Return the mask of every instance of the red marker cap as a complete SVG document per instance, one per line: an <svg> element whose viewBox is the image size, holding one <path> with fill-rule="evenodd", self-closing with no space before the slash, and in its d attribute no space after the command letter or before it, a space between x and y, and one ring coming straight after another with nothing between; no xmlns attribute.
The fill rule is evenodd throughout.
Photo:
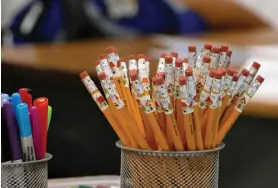
<svg viewBox="0 0 278 188"><path fill-rule="evenodd" d="M184 58L183 61L184 63L188 63L188 59L186 58Z"/></svg>
<svg viewBox="0 0 278 188"><path fill-rule="evenodd" d="M258 70L259 69L261 65L257 62L253 62L252 67L253 67Z"/></svg>
<svg viewBox="0 0 278 188"><path fill-rule="evenodd" d="M173 57L178 58L178 53L176 52L171 52L170 56L171 55Z"/></svg>
<svg viewBox="0 0 278 188"><path fill-rule="evenodd" d="M196 52L196 46L194 45L189 45L188 48L188 52Z"/></svg>
<svg viewBox="0 0 278 188"><path fill-rule="evenodd" d="M210 73L209 71L209 77L214 78L214 77L216 70L212 68L209 69Z"/></svg>
<svg viewBox="0 0 278 188"><path fill-rule="evenodd" d="M233 77L232 81L237 82L239 78L239 74L237 72Z"/></svg>
<svg viewBox="0 0 278 188"><path fill-rule="evenodd" d="M100 56L100 60L107 59L107 55L105 54L101 54Z"/></svg>
<svg viewBox="0 0 278 188"><path fill-rule="evenodd" d="M212 48L212 44L210 43L205 43L204 45L204 49L209 50L213 49Z"/></svg>
<svg viewBox="0 0 278 188"><path fill-rule="evenodd" d="M245 76L246 77L249 75L250 71L245 68L243 70L242 68L241 74Z"/></svg>
<svg viewBox="0 0 278 188"><path fill-rule="evenodd" d="M228 50L227 52L227 56L231 57L232 55L232 50Z"/></svg>
<svg viewBox="0 0 278 188"><path fill-rule="evenodd" d="M160 72L156 74L158 75L156 76L160 76L163 77L164 80L166 75L165 72Z"/></svg>
<svg viewBox="0 0 278 188"><path fill-rule="evenodd" d="M260 75L259 74L256 78L256 79L258 82L263 83L264 82L264 78Z"/></svg>
<svg viewBox="0 0 278 188"><path fill-rule="evenodd" d="M131 81L134 81L138 79L138 75L136 70L131 70L130 69L129 74Z"/></svg>
<svg viewBox="0 0 278 188"><path fill-rule="evenodd" d="M96 60L95 62L95 66L101 65L100 64L100 60Z"/></svg>
<svg viewBox="0 0 278 188"><path fill-rule="evenodd" d="M212 49L212 53L218 53L216 54L220 53L221 48L216 46L215 45Z"/></svg>
<svg viewBox="0 0 278 188"><path fill-rule="evenodd" d="M98 75L99 79L102 80L106 79L107 76L106 76L105 72L100 72Z"/></svg>
<svg viewBox="0 0 278 188"><path fill-rule="evenodd" d="M136 60L136 56L134 55L129 55L128 58L130 60Z"/></svg>
<svg viewBox="0 0 278 188"><path fill-rule="evenodd" d="M182 67L183 63L183 59L176 59L175 63L176 67Z"/></svg>
<svg viewBox="0 0 278 188"><path fill-rule="evenodd" d="M227 71L227 74L230 76L232 76L237 72L233 69L229 68Z"/></svg>
<svg viewBox="0 0 278 188"><path fill-rule="evenodd" d="M229 48L230 47L226 44L222 44L221 47L221 52L227 52Z"/></svg>
<svg viewBox="0 0 278 188"><path fill-rule="evenodd" d="M180 76L179 79L179 84L182 85L186 85L187 83L187 77L185 76Z"/></svg>
<svg viewBox="0 0 278 188"><path fill-rule="evenodd" d="M122 62L126 62L124 57L121 57L120 60Z"/></svg>
<svg viewBox="0 0 278 188"><path fill-rule="evenodd" d="M162 53L160 56L160 58L165 58L165 57L167 54L166 53Z"/></svg>
<svg viewBox="0 0 278 188"><path fill-rule="evenodd" d="M186 69L185 72L186 76L188 77L193 76L193 72L192 67L191 69L190 67Z"/></svg>
<svg viewBox="0 0 278 188"><path fill-rule="evenodd" d="M168 55L165 56L165 61L167 64L171 64L173 60L172 61L172 56Z"/></svg>
<svg viewBox="0 0 278 188"><path fill-rule="evenodd" d="M137 59L146 59L146 56L143 54L137 54Z"/></svg>
<svg viewBox="0 0 278 188"><path fill-rule="evenodd" d="M111 46L111 47L106 48L106 53L108 54L113 53L117 53L117 51L115 47Z"/></svg>
<svg viewBox="0 0 278 188"><path fill-rule="evenodd" d="M156 85L160 85L164 84L164 78L161 76L157 76L156 79Z"/></svg>
<svg viewBox="0 0 278 188"><path fill-rule="evenodd" d="M202 57L204 58L202 59L204 63L210 63L211 59L210 56L206 55Z"/></svg>
<svg viewBox="0 0 278 188"><path fill-rule="evenodd" d="M221 79L222 77L222 71L218 70L217 70L214 76L216 79Z"/></svg>

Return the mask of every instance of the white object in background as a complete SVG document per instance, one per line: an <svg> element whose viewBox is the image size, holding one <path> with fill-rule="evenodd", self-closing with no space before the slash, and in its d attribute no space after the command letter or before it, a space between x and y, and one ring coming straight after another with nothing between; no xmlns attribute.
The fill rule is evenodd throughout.
<svg viewBox="0 0 278 188"><path fill-rule="evenodd" d="M237 0L233 2L240 4L238 5L241 5L247 9L255 15L263 20L269 24L270 24L270 26L276 29L278 29L278 1L274 0Z"/></svg>
<svg viewBox="0 0 278 188"><path fill-rule="evenodd" d="M90 186L98 186L96 185L110 186L114 188L120 188L120 176L93 176L89 177L85 177L71 178L53 179L48 180L48 188L69 188L75 186L85 185Z"/></svg>
<svg viewBox="0 0 278 188"><path fill-rule="evenodd" d="M261 64L261 66L257 75L260 75L265 78L265 80L262 85L258 91L251 100L251 102L257 103L256 102L268 104L278 103L278 87L276 87L278 82L278 63L277 65L278 60L278 56L275 58L267 56L252 56L244 63L243 67L249 69L254 61L255 61Z"/></svg>

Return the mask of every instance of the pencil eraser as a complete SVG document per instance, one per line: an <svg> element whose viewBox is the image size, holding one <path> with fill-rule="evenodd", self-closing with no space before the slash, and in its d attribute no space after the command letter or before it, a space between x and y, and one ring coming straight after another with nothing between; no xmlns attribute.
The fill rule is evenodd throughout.
<svg viewBox="0 0 278 188"><path fill-rule="evenodd" d="M212 44L210 43L205 43L204 45L204 49L209 50L213 49L212 48Z"/></svg>
<svg viewBox="0 0 278 188"><path fill-rule="evenodd" d="M216 79L221 79L222 77L222 71L221 70L217 70L214 76Z"/></svg>
<svg viewBox="0 0 278 188"><path fill-rule="evenodd" d="M176 52L171 52L170 56L171 55L173 57L178 58L178 53Z"/></svg>
<svg viewBox="0 0 278 188"><path fill-rule="evenodd" d="M175 63L176 67L182 67L183 65L183 59L177 58L179 59L176 59Z"/></svg>
<svg viewBox="0 0 278 188"><path fill-rule="evenodd" d="M196 46L194 45L189 45L188 48L188 52L196 52Z"/></svg>
<svg viewBox="0 0 278 188"><path fill-rule="evenodd" d="M98 76L100 80L104 80L106 77L106 76L105 72L100 72L98 75Z"/></svg>
<svg viewBox="0 0 278 188"><path fill-rule="evenodd" d="M226 44L222 44L221 47L221 52L227 52L229 48L230 47Z"/></svg>
<svg viewBox="0 0 278 188"><path fill-rule="evenodd" d="M230 50L227 50L227 54L226 52L227 56L231 57L232 55L232 50L228 49Z"/></svg>
<svg viewBox="0 0 278 188"><path fill-rule="evenodd" d="M214 78L214 77L216 70L212 68L210 68L209 71L209 77Z"/></svg>
<svg viewBox="0 0 278 188"><path fill-rule="evenodd" d="M165 56L165 61L167 64L171 64L173 60L172 61L172 56L168 55Z"/></svg>
<svg viewBox="0 0 278 188"><path fill-rule="evenodd" d="M227 71L227 74L230 76L232 76L237 72L233 69L229 68Z"/></svg>
<svg viewBox="0 0 278 188"><path fill-rule="evenodd" d="M83 79L88 76L89 76L87 72L88 71L84 71L78 75L81 77L79 78Z"/></svg>
<svg viewBox="0 0 278 188"><path fill-rule="evenodd" d="M122 62L126 62L124 57L121 57L120 60Z"/></svg>
<svg viewBox="0 0 278 188"><path fill-rule="evenodd" d="M160 72L156 74L158 75L156 76L161 76L164 80L166 75L165 72Z"/></svg>
<svg viewBox="0 0 278 188"><path fill-rule="evenodd" d="M187 83L187 77L185 76L180 76L179 79L179 84L182 85L186 85Z"/></svg>
<svg viewBox="0 0 278 188"><path fill-rule="evenodd" d="M263 83L264 82L264 78L260 75L259 74L256 78L256 79L258 82Z"/></svg>
<svg viewBox="0 0 278 188"><path fill-rule="evenodd" d="M212 53L216 53L219 54L220 52L220 47L216 46L213 46L212 51Z"/></svg>
<svg viewBox="0 0 278 188"><path fill-rule="evenodd" d="M166 53L162 53L160 56L160 58L165 58L165 57L167 54Z"/></svg>
<svg viewBox="0 0 278 188"><path fill-rule="evenodd" d="M133 81L137 80L138 77L137 70L133 69L135 70L131 70L130 69L129 74L131 81Z"/></svg>
<svg viewBox="0 0 278 188"><path fill-rule="evenodd" d="M217 70L221 72L221 73L223 77L226 73L226 69L223 67L221 67Z"/></svg>
<svg viewBox="0 0 278 188"><path fill-rule="evenodd" d="M237 82L239 78L239 74L237 73L235 74L234 75L232 79L233 82Z"/></svg>
<svg viewBox="0 0 278 188"><path fill-rule="evenodd" d="M253 67L258 70L259 69L261 65L257 62L253 62L252 67Z"/></svg>
<svg viewBox="0 0 278 188"><path fill-rule="evenodd" d="M249 75L250 71L245 68L243 68L241 72L242 75L246 77Z"/></svg>
<svg viewBox="0 0 278 188"><path fill-rule="evenodd" d="M188 63L188 58L184 58L183 61L184 63Z"/></svg>
<svg viewBox="0 0 278 188"><path fill-rule="evenodd" d="M100 57L100 60L107 59L107 55L106 54L102 54L98 57Z"/></svg>
<svg viewBox="0 0 278 188"><path fill-rule="evenodd" d="M95 66L101 65L100 64L100 60L96 60L95 62Z"/></svg>
<svg viewBox="0 0 278 188"><path fill-rule="evenodd" d="M146 61L150 62L150 57L146 56Z"/></svg>
<svg viewBox="0 0 278 188"><path fill-rule="evenodd" d="M98 97L97 100L100 104L104 102L106 100L102 97Z"/></svg>
<svg viewBox="0 0 278 188"><path fill-rule="evenodd" d="M152 78L152 82L155 86L156 82L157 77L155 76L153 76Z"/></svg>
<svg viewBox="0 0 278 188"><path fill-rule="evenodd" d="M112 53L116 53L117 51L115 47L111 46L111 47L106 48L106 53L108 54Z"/></svg>
<svg viewBox="0 0 278 188"><path fill-rule="evenodd" d="M210 56L206 55L202 57L204 58L202 59L204 63L210 63L211 59Z"/></svg>
<svg viewBox="0 0 278 188"><path fill-rule="evenodd" d="M191 67L188 67L185 71L186 76L188 77L193 76L193 71Z"/></svg>
<svg viewBox="0 0 278 188"><path fill-rule="evenodd" d="M161 76L157 76L156 83L156 85L160 85L164 84L164 78Z"/></svg>
<svg viewBox="0 0 278 188"><path fill-rule="evenodd" d="M138 54L137 57L137 59L146 59L146 56L143 54Z"/></svg>
<svg viewBox="0 0 278 188"><path fill-rule="evenodd" d="M128 58L130 60L136 60L136 56L134 55L129 55Z"/></svg>

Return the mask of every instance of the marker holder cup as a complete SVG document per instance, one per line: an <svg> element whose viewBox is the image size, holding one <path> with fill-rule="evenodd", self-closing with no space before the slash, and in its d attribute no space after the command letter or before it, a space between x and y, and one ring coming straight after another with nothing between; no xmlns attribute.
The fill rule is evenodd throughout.
<svg viewBox="0 0 278 188"><path fill-rule="evenodd" d="M47 154L45 159L34 161L23 162L17 163L2 163L1 166L1 172L2 170L1 179L1 187L4 188L47 188L48 186L48 161L52 158L52 154Z"/></svg>
<svg viewBox="0 0 278 188"><path fill-rule="evenodd" d="M226 144L222 143L216 148L211 150L199 151L169 152L153 151L134 149L123 146L119 140L116 144L121 150L121 188L160 188L164 187L166 188L170 187L177 188L218 188L219 170L219 158L220 150L224 148Z"/></svg>

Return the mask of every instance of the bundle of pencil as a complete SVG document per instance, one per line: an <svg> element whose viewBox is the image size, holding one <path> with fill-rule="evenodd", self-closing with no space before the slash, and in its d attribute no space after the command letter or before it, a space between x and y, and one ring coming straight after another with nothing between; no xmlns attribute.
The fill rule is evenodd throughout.
<svg viewBox="0 0 278 188"><path fill-rule="evenodd" d="M147 150L170 151L188 151L212 149L218 146L222 141L250 100L264 81L262 76L256 75L260 67L259 63L255 62L248 69L244 68L239 71L229 68L231 60L232 51L230 50L228 45L216 46L206 43L199 53L197 53L197 48L193 45L188 46L188 56L185 58L180 58L178 53L162 54L159 59L156 74L150 77L150 59L143 54L136 55L131 55L126 59L120 58L117 51L114 47L109 47L105 51L95 63L96 70L105 96L103 96L86 71L79 74L82 81L124 145L133 148Z"/></svg>

